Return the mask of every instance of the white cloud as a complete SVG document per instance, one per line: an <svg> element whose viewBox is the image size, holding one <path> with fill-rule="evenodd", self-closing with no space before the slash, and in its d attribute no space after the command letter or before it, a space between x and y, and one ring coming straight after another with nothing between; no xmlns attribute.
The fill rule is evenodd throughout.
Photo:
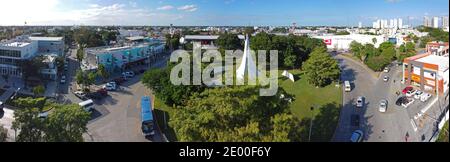
<svg viewBox="0 0 450 162"><path fill-rule="evenodd" d="M159 10L170 10L174 8L174 7L170 5L165 5L167 6L162 6L156 9Z"/></svg>
<svg viewBox="0 0 450 162"><path fill-rule="evenodd" d="M196 5L184 5L186 6L182 6L177 9L180 10L189 12L193 12L197 10L198 9Z"/></svg>

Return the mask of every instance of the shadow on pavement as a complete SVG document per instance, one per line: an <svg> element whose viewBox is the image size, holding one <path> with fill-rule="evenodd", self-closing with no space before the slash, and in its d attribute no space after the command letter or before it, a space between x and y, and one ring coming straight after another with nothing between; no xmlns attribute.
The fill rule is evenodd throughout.
<svg viewBox="0 0 450 162"><path fill-rule="evenodd" d="M166 118L165 121L170 121L170 118L169 113L161 110L155 109L154 112L157 119L157 123L160 129L161 129L161 133L165 135L169 141L178 141L176 134L173 128L169 126L170 125L166 122L164 122L164 114Z"/></svg>

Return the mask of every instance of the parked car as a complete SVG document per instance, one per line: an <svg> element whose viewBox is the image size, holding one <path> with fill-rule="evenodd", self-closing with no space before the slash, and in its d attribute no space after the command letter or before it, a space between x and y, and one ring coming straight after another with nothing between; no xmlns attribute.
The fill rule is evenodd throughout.
<svg viewBox="0 0 450 162"><path fill-rule="evenodd" d="M422 95L420 99L420 101L425 102L430 98L431 98L432 95L427 93L426 93L422 94Z"/></svg>
<svg viewBox="0 0 450 162"><path fill-rule="evenodd" d="M362 108L364 105L364 97L360 96L359 96L356 101L356 107L358 108Z"/></svg>
<svg viewBox="0 0 450 162"><path fill-rule="evenodd" d="M388 76L384 76L383 80L384 82L388 82L389 78Z"/></svg>
<svg viewBox="0 0 450 162"><path fill-rule="evenodd" d="M120 85L126 81L126 78L122 77L114 79L114 82L116 82L116 84Z"/></svg>
<svg viewBox="0 0 450 162"><path fill-rule="evenodd" d="M66 77L64 76L62 76L60 82L61 84L65 84L66 82Z"/></svg>
<svg viewBox="0 0 450 162"><path fill-rule="evenodd" d="M406 97L413 97L417 91L418 90L413 90L406 92Z"/></svg>
<svg viewBox="0 0 450 162"><path fill-rule="evenodd" d="M146 72L146 70L144 69L142 69L138 71L141 73L141 74Z"/></svg>
<svg viewBox="0 0 450 162"><path fill-rule="evenodd" d="M354 115L351 115L351 126L355 127L359 127L360 123L360 116L356 114L352 114Z"/></svg>
<svg viewBox="0 0 450 162"><path fill-rule="evenodd" d="M387 67L385 67L383 71L383 72L387 73L391 70Z"/></svg>
<svg viewBox="0 0 450 162"><path fill-rule="evenodd" d="M405 96L401 96L403 97L399 97L396 102L397 107L398 106L402 106L406 108L410 105L415 101L413 98L409 98Z"/></svg>
<svg viewBox="0 0 450 162"><path fill-rule="evenodd" d="M4 103L0 101L0 112L1 112L5 111L3 110L4 106Z"/></svg>
<svg viewBox="0 0 450 162"><path fill-rule="evenodd" d="M103 89L110 91L113 91L117 89L117 85L116 82L110 82L106 83L103 87Z"/></svg>
<svg viewBox="0 0 450 162"><path fill-rule="evenodd" d="M418 100L420 99L424 92L417 90L414 95L414 98Z"/></svg>
<svg viewBox="0 0 450 162"><path fill-rule="evenodd" d="M76 91L75 93L74 91L74 95L81 99L82 100L86 100L86 94L84 92L80 91Z"/></svg>
<svg viewBox="0 0 450 162"><path fill-rule="evenodd" d="M90 99L93 99L98 100L104 98L105 96L98 92L92 92L94 93L90 93L86 94L86 97Z"/></svg>
<svg viewBox="0 0 450 162"><path fill-rule="evenodd" d="M130 71L128 72L124 72L123 71L122 76L126 78L131 78L135 76L134 72Z"/></svg>
<svg viewBox="0 0 450 162"><path fill-rule="evenodd" d="M104 96L107 96L108 94L107 90L102 88L103 89L99 89L95 92L99 93Z"/></svg>
<svg viewBox="0 0 450 162"><path fill-rule="evenodd" d="M409 86L407 87L405 87L402 91L403 94L405 94L409 91L412 91L413 89L413 87Z"/></svg>
<svg viewBox="0 0 450 162"><path fill-rule="evenodd" d="M387 100L384 100L384 99L380 101L379 107L379 111L383 113L387 111L387 108L388 104Z"/></svg>
<svg viewBox="0 0 450 162"><path fill-rule="evenodd" d="M360 130L355 130L352 134L352 135L350 139L351 142L362 142L363 138L363 134L364 135L362 131Z"/></svg>

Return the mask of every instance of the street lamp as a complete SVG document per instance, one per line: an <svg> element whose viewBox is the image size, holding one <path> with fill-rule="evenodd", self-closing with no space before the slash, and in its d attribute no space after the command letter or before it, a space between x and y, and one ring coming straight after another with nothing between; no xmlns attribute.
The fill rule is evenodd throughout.
<svg viewBox="0 0 450 162"><path fill-rule="evenodd" d="M312 128L314 117L314 112L313 114L314 108L315 107L310 107L311 114L312 118L310 122L310 127L308 139L309 143L311 140Z"/></svg>

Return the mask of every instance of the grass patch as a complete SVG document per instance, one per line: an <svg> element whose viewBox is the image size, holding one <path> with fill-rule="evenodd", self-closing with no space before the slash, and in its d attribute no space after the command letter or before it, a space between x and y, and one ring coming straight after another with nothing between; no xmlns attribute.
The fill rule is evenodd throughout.
<svg viewBox="0 0 450 162"><path fill-rule="evenodd" d="M290 109L293 114L297 117L302 120L310 121L311 117L314 116L313 125L313 129L311 137L311 141L330 141L333 135L337 125L342 104L342 91L341 87L335 87L335 82L325 87L316 88L315 86L309 84L302 74L301 70L291 70L290 72L294 75L297 80L293 82L282 75L279 80L279 84L286 92L295 97L295 98L290 105ZM311 107L315 107L313 111L310 110Z"/></svg>
<svg viewBox="0 0 450 162"><path fill-rule="evenodd" d="M441 131L437 140L437 142L449 142L449 122L447 121Z"/></svg>
<svg viewBox="0 0 450 162"><path fill-rule="evenodd" d="M170 117L173 116L174 112L175 112L173 108L167 105L158 98L156 96L154 99L154 106L155 106L154 110L157 120L157 122L163 134L165 134L168 140L172 142L175 141L179 141L176 139L178 139L174 130L173 129L168 123L170 121ZM164 114L166 118L164 121Z"/></svg>

